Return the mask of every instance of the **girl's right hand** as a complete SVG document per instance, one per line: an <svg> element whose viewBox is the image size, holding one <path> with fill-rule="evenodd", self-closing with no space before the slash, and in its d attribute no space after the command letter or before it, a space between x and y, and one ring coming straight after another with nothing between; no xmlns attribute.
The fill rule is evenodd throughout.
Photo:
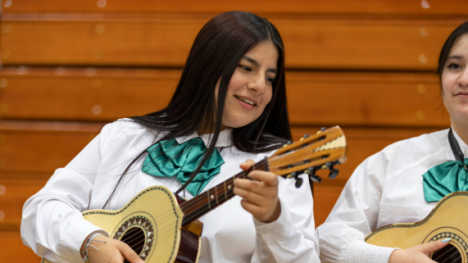
<svg viewBox="0 0 468 263"><path fill-rule="evenodd" d="M420 245L408 249L402 250L395 250L391 255L388 262L391 263L432 263L437 262L428 257L431 253L442 248L448 244L449 238L445 243L441 240Z"/></svg>
<svg viewBox="0 0 468 263"><path fill-rule="evenodd" d="M90 263L100 263L104 262L109 263L122 263L125 259L131 263L144 263L144 261L126 244L118 240L113 239L100 235L92 239L105 242L105 243L93 241L90 242L90 245L88 245L88 257ZM96 247L97 249L93 248Z"/></svg>

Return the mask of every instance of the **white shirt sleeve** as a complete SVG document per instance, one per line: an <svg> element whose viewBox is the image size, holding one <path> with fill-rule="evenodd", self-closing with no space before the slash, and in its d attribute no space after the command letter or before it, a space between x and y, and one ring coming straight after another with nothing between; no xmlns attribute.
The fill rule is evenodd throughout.
<svg viewBox="0 0 468 263"><path fill-rule="evenodd" d="M65 168L57 169L44 188L27 200L23 208L21 227L21 232L23 243L32 249L39 256L54 262L83 262L79 250L85 238L91 233L100 229L83 218L81 212L88 209L94 182L100 161L101 151L105 143L106 133L111 125L107 125L100 134L91 141Z"/></svg>
<svg viewBox="0 0 468 263"><path fill-rule="evenodd" d="M352 263L356 262L365 263L387 263L391 253L395 250L394 248L380 247L365 243L364 239L367 234L376 229L379 210L379 203L382 192L385 175L386 160L379 154L372 156L362 163L355 171L347 183L332 211L328 217L325 223L318 227L318 231L321 254L320 255L322 262L341 262Z"/></svg>
<svg viewBox="0 0 468 263"><path fill-rule="evenodd" d="M279 178L280 180L279 197L281 205L281 213L278 219L271 223L262 223L254 219L256 230L256 248L253 256L251 262L320 262L319 255L318 241L315 231L315 225L313 215L313 202L307 176L301 176L304 180L303 184L298 190L294 185L296 180Z"/></svg>

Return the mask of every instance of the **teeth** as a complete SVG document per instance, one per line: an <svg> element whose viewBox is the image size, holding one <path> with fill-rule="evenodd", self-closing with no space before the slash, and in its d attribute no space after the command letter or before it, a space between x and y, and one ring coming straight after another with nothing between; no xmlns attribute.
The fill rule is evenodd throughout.
<svg viewBox="0 0 468 263"><path fill-rule="evenodd" d="M255 104L253 102L243 98L236 96L235 95L236 98L250 105L254 106Z"/></svg>

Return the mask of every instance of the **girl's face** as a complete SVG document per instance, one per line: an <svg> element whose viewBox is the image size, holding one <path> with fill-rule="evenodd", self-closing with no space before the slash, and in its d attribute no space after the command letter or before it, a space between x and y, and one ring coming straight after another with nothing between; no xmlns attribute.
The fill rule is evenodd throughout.
<svg viewBox="0 0 468 263"><path fill-rule="evenodd" d="M263 41L258 44L248 51L239 62L237 67L233 74L228 87L226 97L222 120L222 128L230 127L235 128L246 126L258 118L263 112L266 106L272 98L273 88L277 73L277 63L279 54L274 44L269 41ZM218 97L219 81L215 93L216 98Z"/></svg>
<svg viewBox="0 0 468 263"><path fill-rule="evenodd" d="M441 83L442 81L443 98L444 104L450 115L452 124L468 123L468 35L466 34L461 36L454 44L450 52L446 63L442 72Z"/></svg>

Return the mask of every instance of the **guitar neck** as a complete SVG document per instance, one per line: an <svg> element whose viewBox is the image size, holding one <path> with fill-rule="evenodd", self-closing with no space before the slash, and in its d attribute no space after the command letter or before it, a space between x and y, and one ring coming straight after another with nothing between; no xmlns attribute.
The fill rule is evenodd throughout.
<svg viewBox="0 0 468 263"><path fill-rule="evenodd" d="M250 168L249 170L240 172L231 178L200 194L192 199L181 204L180 207L184 214L182 225L183 226L187 225L225 202L230 199L236 194L233 193L234 183L235 178L249 178L248 175L252 170L263 170L268 171L268 159L263 159L265 160L260 161Z"/></svg>

